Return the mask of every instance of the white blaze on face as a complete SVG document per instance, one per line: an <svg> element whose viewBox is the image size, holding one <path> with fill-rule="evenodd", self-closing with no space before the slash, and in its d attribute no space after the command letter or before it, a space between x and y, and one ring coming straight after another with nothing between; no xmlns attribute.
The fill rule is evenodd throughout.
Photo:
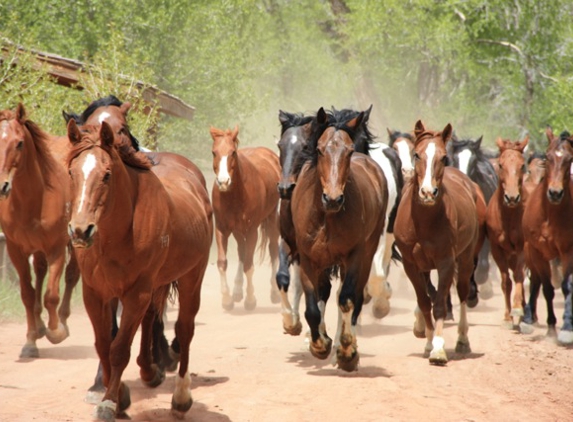
<svg viewBox="0 0 573 422"><path fill-rule="evenodd" d="M402 163L402 169L406 171L413 171L412 159L410 153L410 149L408 143L405 141L396 141L395 144L398 150L398 153Z"/></svg>
<svg viewBox="0 0 573 422"><path fill-rule="evenodd" d="M433 191L434 187L432 185L432 171L433 167L432 165L436 150L435 142L434 144L433 142L428 144L426 148L426 166L425 173L421 188L427 191Z"/></svg>
<svg viewBox="0 0 573 422"><path fill-rule="evenodd" d="M108 112L102 112L99 117L98 120L100 124L106 120L107 118L111 116Z"/></svg>
<svg viewBox="0 0 573 422"><path fill-rule="evenodd" d="M472 153L469 149L465 149L458 154L459 170L465 174L467 175L468 173L469 160L470 160Z"/></svg>
<svg viewBox="0 0 573 422"><path fill-rule="evenodd" d="M226 184L230 183L230 176L228 170L228 166L227 161L228 157L226 155L221 158L221 160L219 164L219 170L217 176L217 180L219 184Z"/></svg>
<svg viewBox="0 0 573 422"><path fill-rule="evenodd" d="M86 194L87 184L87 180L89 175L95 167L96 163L96 159L94 154L89 153L84 162L82 166L82 170L84 177L84 181L80 198L80 201L77 212L81 212L84 204Z"/></svg>
<svg viewBox="0 0 573 422"><path fill-rule="evenodd" d="M292 135L290 139L290 143L293 145L297 143L298 141L298 137L296 135Z"/></svg>

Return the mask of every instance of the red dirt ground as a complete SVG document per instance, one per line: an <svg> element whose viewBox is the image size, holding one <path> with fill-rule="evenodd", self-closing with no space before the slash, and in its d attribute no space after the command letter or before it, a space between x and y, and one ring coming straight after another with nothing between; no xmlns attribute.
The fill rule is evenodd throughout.
<svg viewBox="0 0 573 422"><path fill-rule="evenodd" d="M304 336L294 337L283 334L279 305L271 305L269 297L270 266L262 265L255 273L258 308L247 314L240 303L233 312L224 312L220 305L219 278L213 253L203 287L202 304L191 352L192 392L195 403L185 419L199 421L381 421L439 420L444 421L573 421L573 350L557 346L544 339L545 325L541 324L532 335L525 336L501 328L502 305L500 283L495 283L495 296L469 312L471 354L465 357L456 355L453 350L457 336L457 325L446 323L445 338L450 361L446 367L432 367L422 355L426 340L417 339L412 335L414 300L413 290L402 278L401 268L393 266L391 278L394 289L391 314L379 323L370 315L370 306L364 307L358 341L361 360L358 372L346 373L333 367L330 362L316 360L304 347ZM25 323L12 323L0 325L0 421L91 421L94 406L84 401L86 390L92 383L98 362L94 348L92 330L84 310L78 306L69 321L71 335L63 344L51 345L44 339L38 341L41 359L21 360L18 356L25 338ZM131 389L132 404L128 412L133 421L172 421L169 411L175 376L169 373L164 383L156 389L145 388L140 382L135 358L138 352L138 336L132 351L132 359L122 378ZM334 294L327 307L327 329L332 338L337 330ZM169 310L167 327L170 338L177 311ZM556 304L558 320L562 319L563 297L558 291ZM545 320L544 301L539 301L540 319ZM235 263L231 262L229 280L233 278Z"/></svg>

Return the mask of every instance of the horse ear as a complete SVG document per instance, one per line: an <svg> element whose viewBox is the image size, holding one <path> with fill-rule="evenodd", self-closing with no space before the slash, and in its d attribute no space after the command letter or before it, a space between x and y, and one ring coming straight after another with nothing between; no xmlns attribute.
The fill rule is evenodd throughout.
<svg viewBox="0 0 573 422"><path fill-rule="evenodd" d="M236 125L232 132L232 137L234 142L238 144L238 139L239 127L240 126Z"/></svg>
<svg viewBox="0 0 573 422"><path fill-rule="evenodd" d="M213 140L215 140L216 136L217 132L218 134L218 129L214 128L216 127L210 126L210 134Z"/></svg>
<svg viewBox="0 0 573 422"><path fill-rule="evenodd" d="M369 119L373 106L373 104L372 103L368 109L364 111L364 121L365 123L369 121Z"/></svg>
<svg viewBox="0 0 573 422"><path fill-rule="evenodd" d="M393 135L393 133L388 127L386 128L389 138L391 139Z"/></svg>
<svg viewBox="0 0 573 422"><path fill-rule="evenodd" d="M441 136L444 143L445 144L449 141L452 136L452 127L450 123L448 123L443 130Z"/></svg>
<svg viewBox="0 0 573 422"><path fill-rule="evenodd" d="M528 145L529 139L529 135L525 135L527 136L518 144L518 149L523 153L527 147Z"/></svg>
<svg viewBox="0 0 573 422"><path fill-rule="evenodd" d="M550 144L554 138L554 135L551 126L547 125L546 128L545 133Z"/></svg>
<svg viewBox="0 0 573 422"><path fill-rule="evenodd" d="M72 119L72 115L67 113L65 110L62 110L62 114L65 121L67 123Z"/></svg>
<svg viewBox="0 0 573 422"><path fill-rule="evenodd" d="M483 135L481 135L475 142L479 150L480 146L481 148L481 143L483 139Z"/></svg>
<svg viewBox="0 0 573 422"><path fill-rule="evenodd" d="M24 123L26 119L26 111L23 104L22 103L18 103L15 113L16 115L16 120L20 123Z"/></svg>
<svg viewBox="0 0 573 422"><path fill-rule="evenodd" d="M327 123L328 117L323 107L319 107L321 108L317 111L316 119L318 124L323 124Z"/></svg>
<svg viewBox="0 0 573 422"><path fill-rule="evenodd" d="M75 145L76 144L81 141L81 134L76 122L73 118L68 121L67 128L68 138L71 144Z"/></svg>
<svg viewBox="0 0 573 422"><path fill-rule="evenodd" d="M424 132L426 131L425 127L421 120L418 120L415 125L414 133L416 138Z"/></svg>
<svg viewBox="0 0 573 422"><path fill-rule="evenodd" d="M496 140L496 144L501 150L504 146L504 143L501 137L498 137Z"/></svg>
<svg viewBox="0 0 573 422"><path fill-rule="evenodd" d="M110 147L114 145L114 134L113 130L109 124L105 121L103 121L101 125L100 132L100 138L102 142L102 146L105 146Z"/></svg>
<svg viewBox="0 0 573 422"><path fill-rule="evenodd" d="M132 105L130 102L125 102L120 106L120 110L124 116L127 116L128 111L131 109Z"/></svg>
<svg viewBox="0 0 573 422"><path fill-rule="evenodd" d="M281 125L287 122L288 122L288 117L289 117L288 113L285 112L281 110L279 110L279 121L281 124Z"/></svg>
<svg viewBox="0 0 573 422"><path fill-rule="evenodd" d="M347 126L352 129L355 130L362 124L367 122L367 118L365 113L364 111L359 113L356 117L347 122L346 125Z"/></svg>

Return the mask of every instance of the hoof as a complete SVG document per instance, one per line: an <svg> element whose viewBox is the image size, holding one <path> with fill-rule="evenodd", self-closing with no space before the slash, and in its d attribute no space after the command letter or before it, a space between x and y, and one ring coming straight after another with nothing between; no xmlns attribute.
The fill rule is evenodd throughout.
<svg viewBox="0 0 573 422"><path fill-rule="evenodd" d="M430 364L440 366L444 366L446 365L448 361L446 353L444 349L441 349L437 350L432 350L432 352L430 352L429 360Z"/></svg>
<svg viewBox="0 0 573 422"><path fill-rule="evenodd" d="M468 296L467 302L467 306L470 308L475 308L479 302L479 299L477 295L475 298L469 298Z"/></svg>
<svg viewBox="0 0 573 422"><path fill-rule="evenodd" d="M247 298L244 303L244 307L246 311L252 311L256 308L257 304L256 298L254 297L251 299Z"/></svg>
<svg viewBox="0 0 573 422"><path fill-rule="evenodd" d="M453 312L449 311L446 314L445 321L452 321L456 320L454 318Z"/></svg>
<svg viewBox="0 0 573 422"><path fill-rule="evenodd" d="M513 321L511 320L506 320L504 319L501 324L501 327L508 330L513 330L515 329L515 325Z"/></svg>
<svg viewBox="0 0 573 422"><path fill-rule="evenodd" d="M301 334L302 330L302 325L300 321L296 321L298 322L292 326L288 327L283 325L284 333L293 336L297 336Z"/></svg>
<svg viewBox="0 0 573 422"><path fill-rule="evenodd" d="M172 398L171 407L171 412L174 417L178 419L182 419L186 416L185 415L189 410L192 406L193 402L192 398L188 398L190 399L185 403L181 404L182 403L176 403Z"/></svg>
<svg viewBox="0 0 573 422"><path fill-rule="evenodd" d="M375 318L380 319L381 319L388 315L390 311L390 305L389 301L385 298L377 298L374 302L372 308L372 313Z"/></svg>
<svg viewBox="0 0 573 422"><path fill-rule="evenodd" d="M40 322L42 323L38 325L36 331L36 339L40 339L44 337L46 334L47 330L43 322Z"/></svg>
<svg viewBox="0 0 573 422"><path fill-rule="evenodd" d="M479 294L479 298L485 300L491 299L494 295L494 293L491 282L488 281L481 285L480 284Z"/></svg>
<svg viewBox="0 0 573 422"><path fill-rule="evenodd" d="M534 327L532 324L524 323L526 322L521 322L519 325L519 331L523 334L532 334L534 331Z"/></svg>
<svg viewBox="0 0 573 422"><path fill-rule="evenodd" d="M125 384L126 383L121 382L119 390L119 402L117 407L118 409L118 414L121 415L125 415L125 410L128 409L131 404L130 393L129 387Z"/></svg>
<svg viewBox="0 0 573 422"><path fill-rule="evenodd" d="M36 345L34 344L25 344L22 349L19 357L22 358L39 358L39 351Z"/></svg>
<svg viewBox="0 0 573 422"><path fill-rule="evenodd" d="M562 345L567 346L573 344L573 331L565 330L560 330L560 331L557 338L559 344Z"/></svg>
<svg viewBox="0 0 573 422"><path fill-rule="evenodd" d="M97 419L102 421L109 422L115 422L116 412L116 404L110 400L105 401L100 403L96 406L96 410L95 415Z"/></svg>
<svg viewBox="0 0 573 422"><path fill-rule="evenodd" d="M234 292L232 298L234 302L241 302L243 299L243 295L242 291L236 291L238 292Z"/></svg>
<svg viewBox="0 0 573 422"><path fill-rule="evenodd" d="M421 330L421 331L416 329L416 326L414 326L413 331L414 336L417 338L426 338L425 329Z"/></svg>
<svg viewBox="0 0 573 422"><path fill-rule="evenodd" d="M59 323L58 328L55 330L47 330L46 332L46 336L49 341L53 344L58 344L65 340L69 335L69 331L67 326L66 326L61 323Z"/></svg>
<svg viewBox="0 0 573 422"><path fill-rule="evenodd" d="M324 342L320 342L319 347L316 346L314 342L311 341L309 347L311 354L315 357L319 359L323 360L327 359L331 352L332 345L332 341L329 337L328 339L327 337L326 344L321 344Z"/></svg>
<svg viewBox="0 0 573 422"><path fill-rule="evenodd" d="M222 302L222 306L224 310L229 311L233 310L234 306L234 302L231 300L225 300L225 298L223 298Z"/></svg>
<svg viewBox="0 0 573 422"><path fill-rule="evenodd" d="M337 352L337 364L339 368L347 372L352 372L358 369L359 358L359 354L355 349L350 357L346 356L341 353Z"/></svg>
<svg viewBox="0 0 573 422"><path fill-rule="evenodd" d="M152 368L154 372L153 378L152 379L148 381L142 377L142 381L147 387L154 388L162 384L162 383L165 379L165 371L161 370L156 364L152 364Z"/></svg>
<svg viewBox="0 0 573 422"><path fill-rule="evenodd" d="M455 351L456 353L465 354L471 353L471 348L469 342L463 342L458 340L456 344Z"/></svg>
<svg viewBox="0 0 573 422"><path fill-rule="evenodd" d="M281 300L279 292L275 290L272 290L271 292L270 299L272 304L276 304L280 303Z"/></svg>

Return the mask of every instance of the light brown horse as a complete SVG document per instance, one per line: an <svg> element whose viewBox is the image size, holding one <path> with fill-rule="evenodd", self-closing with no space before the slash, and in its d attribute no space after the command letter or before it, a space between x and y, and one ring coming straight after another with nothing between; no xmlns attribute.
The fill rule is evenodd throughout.
<svg viewBox="0 0 573 422"><path fill-rule="evenodd" d="M374 255L384 228L388 194L385 177L377 163L365 154L355 153L354 139L358 134L364 111L348 121L330 120L322 107L316 115L308 147L300 156L305 161L291 199L292 220L294 224L296 243L300 257L301 275L306 301L305 316L311 331L310 352L317 358L326 359L331 352L332 340L328 337L324 320L324 312L331 288L331 277L339 271L341 283L338 299L339 311L339 323L335 346L338 366L345 371L356 370L359 360L355 328L363 305L364 291L370 272Z"/></svg>
<svg viewBox="0 0 573 422"><path fill-rule="evenodd" d="M279 159L273 151L264 147L251 147L239 148L238 127L233 130L209 129L212 138L213 168L216 175L212 190L212 200L215 217L216 239L218 254L217 264L220 275L223 308L230 311L236 302L243 300L243 271L247 279L246 295L244 306L246 310L253 310L256 306L253 282L254 267L253 260L258 238L258 228L262 227L262 236L261 249L267 242L272 265L271 288L271 301L278 304L280 298L274 276L278 266L278 245L279 233L278 208L279 194L277 188L281 173ZM236 240L238 248L239 263L234 283L233 296L230 295L226 275L228 262L227 258L228 238L232 234Z"/></svg>
<svg viewBox="0 0 573 422"><path fill-rule="evenodd" d="M70 314L70 303L72 291L80 277L74 253L70 250L68 263L66 267L66 254L69 243L67 228L70 212L71 193L66 168L51 155L49 146L52 136L42 131L38 125L28 119L23 105L19 104L14 111L6 110L0 112L0 224L5 234L8 253L19 276L21 297L26 310L27 326L26 342L19 357L30 358L39 356L36 340L46 336L50 342L57 344L69 336L67 321ZM59 284L64 268L66 285L60 308ZM30 255L34 257L35 287L33 287L29 259ZM48 324L47 329L41 317L43 305L48 313ZM48 281L42 307L42 287L47 272Z"/></svg>
<svg viewBox="0 0 573 422"><path fill-rule="evenodd" d="M446 311L446 297L455 279L460 305L460 315L456 353L470 353L466 304L478 254L483 242L486 205L480 190L468 177L453 167L446 167L447 158L446 143L451 139L452 127L448 123L442 132L428 131L419 120L415 127L415 146L414 150L415 174L405 186L394 226L395 241L402 254L404 269L416 292L418 307L415 312L416 320L414 327L414 336L427 339L425 352L429 357L430 363L444 365L448 358L444 347L443 328ZM432 269L437 269L439 278L437 292L432 304L427 287ZM435 324L432 319L432 310Z"/></svg>
<svg viewBox="0 0 573 422"><path fill-rule="evenodd" d="M524 324L532 325L537 319L536 310L536 301L540 287L542 287L547 306L547 337L556 338L556 319L553 306L554 289L561 287L563 282L573 273L573 222L571 218L573 214L573 181L570 175L573 158L572 136L559 137L553 134L552 128L547 128L546 133L549 143L546 153L546 171L543 179L533 192L527 203L523 217L523 226L525 242L525 262L530 271L530 298L525 310ZM573 343L573 328L570 314L564 318L564 324L559 334L559 340L565 343Z"/></svg>
<svg viewBox="0 0 573 422"><path fill-rule="evenodd" d="M107 390L102 401L97 407L97 418L108 421L122 415L130 404L129 388L121 381L122 374L129 361L131 344L138 327L142 324L142 337L150 335L155 314L161 314L171 283L175 279L179 300L179 314L174 328L181 348L181 358L171 406L174 414L181 418L191 405L189 366L189 346L194 334L196 315L199 309L201 285L208 261L213 229L211 207L206 198L205 189L187 167L174 165L159 176L150 171L152 164L146 156L115 139L115 133L105 121L99 126L84 126L79 129L73 119L68 124L68 136L73 147L69 157L69 171L71 176L73 197L69 230L82 274L84 303L94 329L96 349L103 367L103 380ZM152 364L151 348L142 348L137 359L142 380L149 385L157 385L158 368ZM123 308L120 326L116 336L112 340L111 325L111 303L116 297L121 301ZM142 340L142 344L151 344L150 340Z"/></svg>
<svg viewBox="0 0 573 422"><path fill-rule="evenodd" d="M525 261L523 249L524 241L522 226L522 219L528 193L523 187L523 183L526 172L525 158L523 154L530 138L526 137L522 142L498 138L496 142L500 153L498 160L498 186L488 204L486 217L487 229L487 235L491 245L491 252L501 274L501 284L505 301L504 323L511 328L519 329L519 324L524 314L524 273ZM515 285L515 291L512 305L511 296L514 281ZM513 274L513 282L510 275L510 269Z"/></svg>

